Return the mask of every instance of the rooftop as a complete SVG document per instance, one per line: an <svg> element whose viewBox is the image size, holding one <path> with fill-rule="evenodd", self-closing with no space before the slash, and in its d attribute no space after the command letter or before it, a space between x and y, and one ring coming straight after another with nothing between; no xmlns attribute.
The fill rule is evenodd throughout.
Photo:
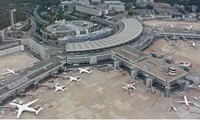
<svg viewBox="0 0 200 120"><path fill-rule="evenodd" d="M82 42L74 43L70 43L66 44L66 50L67 52L78 51L85 51L101 49L112 47L126 43L136 38L141 34L143 30L142 26L136 19L130 18L128 19L123 19L122 22L124 25L124 29L120 33L112 35L112 36L106 38L93 41Z"/></svg>
<svg viewBox="0 0 200 120"><path fill-rule="evenodd" d="M116 54L128 60L133 62L145 57L149 56L148 55L132 47L128 46L125 47L117 48L112 51L116 53L114 54Z"/></svg>
<svg viewBox="0 0 200 120"><path fill-rule="evenodd" d="M122 4L122 2L120 1L104 1L104 3L109 4Z"/></svg>
<svg viewBox="0 0 200 120"><path fill-rule="evenodd" d="M177 79L178 78L185 76L187 73L187 72L181 69L176 67L176 74L175 76L171 76L164 72L165 69L174 65L165 64L159 61L160 60L152 57L147 59L146 59L139 62L135 64L136 67L141 69L146 72L152 75L157 77L159 79L165 81L172 81Z"/></svg>

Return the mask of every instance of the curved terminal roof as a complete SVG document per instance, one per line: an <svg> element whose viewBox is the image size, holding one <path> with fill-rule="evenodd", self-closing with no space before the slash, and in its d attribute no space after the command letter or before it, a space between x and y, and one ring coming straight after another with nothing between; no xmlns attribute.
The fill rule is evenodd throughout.
<svg viewBox="0 0 200 120"><path fill-rule="evenodd" d="M142 26L137 20L132 18L127 18L129 19L123 19L122 22L124 24L124 28L121 33L115 34L106 38L93 41L82 42L74 43L67 43L66 46L66 52L84 51L94 50L107 48L112 47L126 43L136 38L141 34L143 30Z"/></svg>
<svg viewBox="0 0 200 120"><path fill-rule="evenodd" d="M88 21L79 20L73 21L65 21L65 19L57 21L55 23L48 26L46 28L47 31L53 33L64 33L72 31L83 30L91 28L93 25L93 23Z"/></svg>

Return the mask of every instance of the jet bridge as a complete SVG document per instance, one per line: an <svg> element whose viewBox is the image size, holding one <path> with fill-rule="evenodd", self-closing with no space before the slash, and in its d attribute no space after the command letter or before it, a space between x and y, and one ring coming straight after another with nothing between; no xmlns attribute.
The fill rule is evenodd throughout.
<svg viewBox="0 0 200 120"><path fill-rule="evenodd" d="M1 88L0 98L0 102L1 102L12 96L15 96L16 94L16 92L22 92L27 88L31 86L31 85L36 83L36 84L48 76L53 72L57 71L66 64L65 60L47 60L49 61L44 62L38 66L38 69L33 69L33 70L28 72L19 78L20 80L13 84L13 82L7 83L9 84L3 85L5 86L2 90ZM9 80L12 81L14 80ZM23 74L22 72L21 74Z"/></svg>

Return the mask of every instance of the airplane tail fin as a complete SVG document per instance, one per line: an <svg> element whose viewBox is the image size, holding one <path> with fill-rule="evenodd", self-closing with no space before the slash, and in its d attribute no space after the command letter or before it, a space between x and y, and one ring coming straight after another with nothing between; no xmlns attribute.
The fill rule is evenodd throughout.
<svg viewBox="0 0 200 120"><path fill-rule="evenodd" d="M189 109L189 105L186 105L185 107L188 111Z"/></svg>
<svg viewBox="0 0 200 120"><path fill-rule="evenodd" d="M35 112L36 116L43 108L41 108Z"/></svg>
<svg viewBox="0 0 200 120"><path fill-rule="evenodd" d="M64 88L63 91L66 91L67 89L68 88Z"/></svg>

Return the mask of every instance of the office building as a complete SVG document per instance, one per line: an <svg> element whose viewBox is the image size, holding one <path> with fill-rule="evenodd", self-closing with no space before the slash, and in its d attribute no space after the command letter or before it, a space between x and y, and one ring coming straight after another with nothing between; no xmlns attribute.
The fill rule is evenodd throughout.
<svg viewBox="0 0 200 120"><path fill-rule="evenodd" d="M154 6L154 0L137 0L137 6L142 7L146 7L148 5Z"/></svg>

